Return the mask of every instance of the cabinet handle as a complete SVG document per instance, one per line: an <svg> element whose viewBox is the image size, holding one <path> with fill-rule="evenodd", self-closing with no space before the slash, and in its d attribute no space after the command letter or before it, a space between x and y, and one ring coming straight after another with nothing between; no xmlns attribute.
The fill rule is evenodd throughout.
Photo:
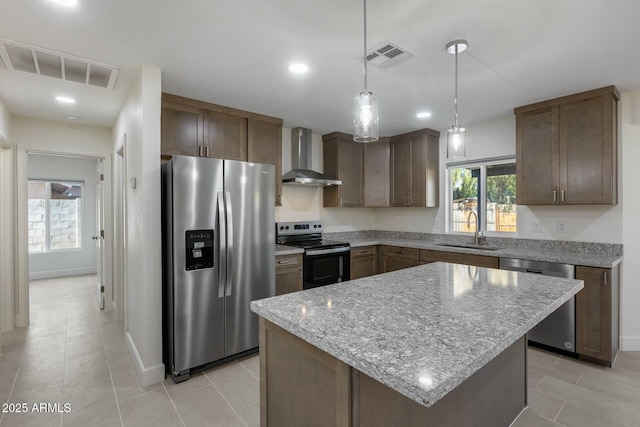
<svg viewBox="0 0 640 427"><path fill-rule="evenodd" d="M562 190L561 193L561 202L564 203L565 201L565 190Z"/></svg>
<svg viewBox="0 0 640 427"><path fill-rule="evenodd" d="M204 146L200 145L198 147L198 155L199 157L203 157L203 147Z"/></svg>
<svg viewBox="0 0 640 427"><path fill-rule="evenodd" d="M206 146L205 149L205 157L209 157L209 146Z"/></svg>
<svg viewBox="0 0 640 427"><path fill-rule="evenodd" d="M277 264L288 264L291 262L288 260L282 260L277 262L279 263Z"/></svg>
<svg viewBox="0 0 640 427"><path fill-rule="evenodd" d="M557 203L557 190L553 190L553 202L556 203Z"/></svg>
<svg viewBox="0 0 640 427"><path fill-rule="evenodd" d="M608 273L609 272L605 271L603 277L603 282L604 286L607 286L609 283L608 277Z"/></svg>

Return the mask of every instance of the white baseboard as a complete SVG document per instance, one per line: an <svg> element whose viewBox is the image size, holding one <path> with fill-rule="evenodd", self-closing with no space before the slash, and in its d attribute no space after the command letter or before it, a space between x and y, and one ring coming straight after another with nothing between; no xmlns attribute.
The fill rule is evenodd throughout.
<svg viewBox="0 0 640 427"><path fill-rule="evenodd" d="M165 377L165 368L163 363L148 367L145 367L141 359L133 340L128 331L126 334L128 350L133 360L133 363L141 386L144 387L163 381Z"/></svg>
<svg viewBox="0 0 640 427"><path fill-rule="evenodd" d="M75 268L59 270L55 270L29 273L29 280L33 280L53 278L79 275L92 274L98 273L95 267L82 267L80 268Z"/></svg>
<svg viewBox="0 0 640 427"><path fill-rule="evenodd" d="M620 351L640 351L640 336L620 336Z"/></svg>

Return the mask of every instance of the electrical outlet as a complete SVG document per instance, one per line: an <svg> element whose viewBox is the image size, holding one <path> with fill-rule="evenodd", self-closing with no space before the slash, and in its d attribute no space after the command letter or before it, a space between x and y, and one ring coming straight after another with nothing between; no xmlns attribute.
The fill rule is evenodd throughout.
<svg viewBox="0 0 640 427"><path fill-rule="evenodd" d="M436 218L434 222L434 228L440 228L440 218Z"/></svg>
<svg viewBox="0 0 640 427"><path fill-rule="evenodd" d="M565 221L557 221L557 232L560 233L566 233L567 231L567 222Z"/></svg>
<svg viewBox="0 0 640 427"><path fill-rule="evenodd" d="M545 227L544 223L540 222L535 222L537 223L533 223L531 227L531 232L538 233L545 233Z"/></svg>

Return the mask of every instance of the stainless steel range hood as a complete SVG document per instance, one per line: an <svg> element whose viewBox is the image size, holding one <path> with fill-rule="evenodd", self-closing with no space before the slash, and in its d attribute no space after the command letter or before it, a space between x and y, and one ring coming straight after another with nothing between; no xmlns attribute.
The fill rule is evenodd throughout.
<svg viewBox="0 0 640 427"><path fill-rule="evenodd" d="M311 137L311 130L306 128L294 128L291 132L291 164L292 170L283 175L283 184L303 185L312 186L324 186L341 185L342 181L315 171L311 170L311 156L312 152Z"/></svg>

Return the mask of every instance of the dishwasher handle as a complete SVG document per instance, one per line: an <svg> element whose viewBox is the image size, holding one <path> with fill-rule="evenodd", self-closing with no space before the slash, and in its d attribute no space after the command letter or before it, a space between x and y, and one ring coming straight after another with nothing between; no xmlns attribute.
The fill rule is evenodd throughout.
<svg viewBox="0 0 640 427"><path fill-rule="evenodd" d="M530 269L527 268L525 271L528 273L539 274L543 275L543 271L542 270Z"/></svg>

